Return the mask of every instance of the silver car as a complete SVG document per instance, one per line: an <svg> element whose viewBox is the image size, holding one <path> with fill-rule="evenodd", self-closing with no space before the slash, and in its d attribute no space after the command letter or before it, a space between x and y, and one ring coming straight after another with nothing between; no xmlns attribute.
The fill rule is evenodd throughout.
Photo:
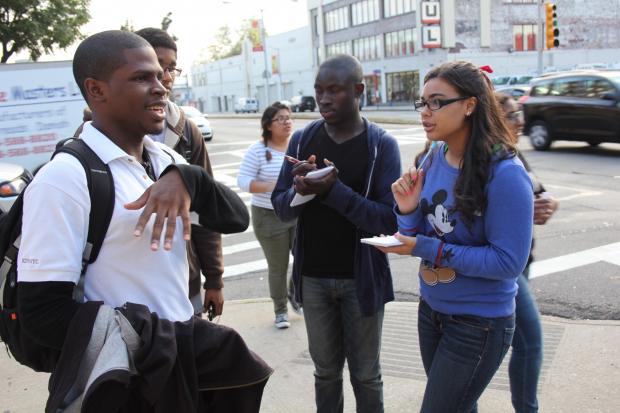
<svg viewBox="0 0 620 413"><path fill-rule="evenodd" d="M209 121L206 119L206 115L200 112L197 108L190 106L180 106L180 107L188 118L192 120L200 130L204 140L207 141L211 141L213 137L213 130L211 126Z"/></svg>
<svg viewBox="0 0 620 413"><path fill-rule="evenodd" d="M32 176L29 171L18 165L8 163L0 162L0 209L4 212L8 211L17 197L32 179Z"/></svg>

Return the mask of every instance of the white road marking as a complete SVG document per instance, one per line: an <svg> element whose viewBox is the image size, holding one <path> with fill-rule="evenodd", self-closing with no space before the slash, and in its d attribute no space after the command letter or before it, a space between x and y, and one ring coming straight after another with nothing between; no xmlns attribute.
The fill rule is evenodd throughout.
<svg viewBox="0 0 620 413"><path fill-rule="evenodd" d="M268 269L266 259L258 260L226 267L225 268L223 276L225 278L249 273ZM290 262L292 262L292 256L289 257Z"/></svg>
<svg viewBox="0 0 620 413"><path fill-rule="evenodd" d="M555 199L558 201L564 201L578 198L602 195L602 192L598 191L594 191L587 189L560 185L550 184L545 184L545 187L550 188L560 189L560 190L577 192L576 194L568 195L561 197Z"/></svg>
<svg viewBox="0 0 620 413"><path fill-rule="evenodd" d="M620 266L620 242L610 244L561 256L533 262L530 267L530 279L539 277L550 274L569 270L578 267L602 261Z"/></svg>
<svg viewBox="0 0 620 413"><path fill-rule="evenodd" d="M241 141L227 142L207 143L207 148L221 146L245 145L248 146L258 141L256 140L249 140L245 141Z"/></svg>
<svg viewBox="0 0 620 413"><path fill-rule="evenodd" d="M260 245L258 241L249 241L251 242L246 242L223 247L223 254L224 256L236 253L250 250L260 248Z"/></svg>
<svg viewBox="0 0 620 413"><path fill-rule="evenodd" d="M222 164L212 166L212 169L215 170L232 167L235 166L239 167L241 164L241 162L234 162L230 163ZM238 167L237 169L234 170L238 170Z"/></svg>

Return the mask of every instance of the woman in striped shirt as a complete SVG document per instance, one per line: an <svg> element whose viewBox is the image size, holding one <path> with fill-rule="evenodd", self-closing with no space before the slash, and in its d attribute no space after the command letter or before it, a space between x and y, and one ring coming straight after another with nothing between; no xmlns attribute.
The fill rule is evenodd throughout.
<svg viewBox="0 0 620 413"><path fill-rule="evenodd" d="M287 291L287 278L289 258L289 252L292 247L295 234L296 221L283 223L275 215L271 201L271 193L275 186L293 129L290 108L278 101L265 109L261 119L262 133L262 140L251 145L248 149L241 164L237 181L240 188L245 191L252 193L251 204L252 225L256 236L264 252L268 265L268 276L270 295L274 303L275 319L275 326L280 329L289 327L287 308L287 295L293 309L300 314L301 308L294 300L291 280L289 280Z"/></svg>

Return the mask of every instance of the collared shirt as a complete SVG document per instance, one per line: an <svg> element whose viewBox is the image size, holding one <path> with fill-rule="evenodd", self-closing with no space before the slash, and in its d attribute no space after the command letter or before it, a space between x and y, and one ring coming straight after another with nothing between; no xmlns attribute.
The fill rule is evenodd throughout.
<svg viewBox="0 0 620 413"><path fill-rule="evenodd" d="M134 237L133 231L142 210L131 211L124 208L124 204L136 200L153 183L138 160L125 152L88 122L84 127L81 138L111 169L115 187L115 204L112 219L97 260L88 267L85 280L85 296L87 300L99 300L113 307L121 306L126 302L144 304L161 317L174 321L186 321L193 315L193 309L188 297L188 267L185 241L183 239L181 218L177 218L172 251L166 251L162 248L154 252L150 250L153 216L140 237ZM90 202L85 173L79 161L69 154L60 154L40 170L25 192L22 237L18 261L19 281L35 282L50 281L68 281L76 283L79 279L82 253L86 242ZM145 136L144 146L148 153L155 175L159 176L171 162L185 163L184 158L169 149Z"/></svg>

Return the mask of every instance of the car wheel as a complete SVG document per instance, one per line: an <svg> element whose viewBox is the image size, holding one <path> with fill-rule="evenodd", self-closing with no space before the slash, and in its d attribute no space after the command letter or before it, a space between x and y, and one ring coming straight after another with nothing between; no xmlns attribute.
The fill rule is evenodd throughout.
<svg viewBox="0 0 620 413"><path fill-rule="evenodd" d="M530 141L533 147L537 150L547 150L551 146L552 140L546 123L542 121L536 121L532 123L529 129L529 135Z"/></svg>
<svg viewBox="0 0 620 413"><path fill-rule="evenodd" d="M590 147L595 147L599 146L601 142L597 141L587 141L587 143L588 143Z"/></svg>

